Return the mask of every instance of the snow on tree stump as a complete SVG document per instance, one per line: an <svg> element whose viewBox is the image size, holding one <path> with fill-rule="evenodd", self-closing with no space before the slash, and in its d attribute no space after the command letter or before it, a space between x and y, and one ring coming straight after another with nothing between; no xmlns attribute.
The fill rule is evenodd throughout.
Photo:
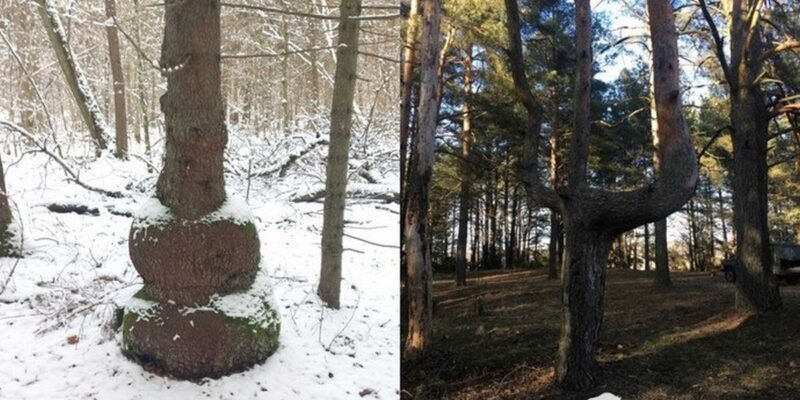
<svg viewBox="0 0 800 400"><path fill-rule="evenodd" d="M246 204L229 199L216 211L196 219L177 218L156 199L150 199L133 223L129 241L131 260L143 279L145 285L126 306L122 329L123 340L122 347L125 355L162 373L182 379L214 378L243 370L263 361L277 350L280 324L268 276L259 270L260 256L257 230Z"/></svg>

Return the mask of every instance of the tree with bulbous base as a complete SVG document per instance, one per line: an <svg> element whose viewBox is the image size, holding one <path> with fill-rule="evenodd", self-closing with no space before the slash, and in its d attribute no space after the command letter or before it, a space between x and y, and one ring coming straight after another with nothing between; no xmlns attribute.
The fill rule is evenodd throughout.
<svg viewBox="0 0 800 400"><path fill-rule="evenodd" d="M264 360L277 349L280 324L267 275L259 272L260 246L257 231L246 205L226 197L223 174L223 154L227 139L220 79L220 2L216 0L168 0L165 5L165 29L161 63L167 82L167 91L161 100L167 131L164 166L157 182L156 198L147 203L132 224L129 243L131 259L145 285L127 304L123 322L123 352L130 358L153 367L165 374L183 379L214 378L246 369Z"/></svg>

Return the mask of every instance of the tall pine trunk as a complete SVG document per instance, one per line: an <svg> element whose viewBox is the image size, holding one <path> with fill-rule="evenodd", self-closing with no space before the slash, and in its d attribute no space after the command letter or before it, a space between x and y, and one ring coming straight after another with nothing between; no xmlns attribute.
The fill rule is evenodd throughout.
<svg viewBox="0 0 800 400"><path fill-rule="evenodd" d="M654 282L657 287L669 287L672 285L669 268L669 261L667 239L667 223L666 218L655 222L654 227L655 267L655 275Z"/></svg>
<svg viewBox="0 0 800 400"><path fill-rule="evenodd" d="M723 4L728 17L728 52L723 48L724 42L720 36L705 0L700 0L699 5L714 40L716 54L729 88L730 96L730 118L732 127L733 161L732 187L734 216L733 221L736 244L737 305L760 312L765 312L782 307L779 290L771 270L771 257L769 252L767 149L769 116L764 96L759 87L763 69L763 36L760 22L762 1L730 0ZM730 56L730 63L725 59Z"/></svg>
<svg viewBox="0 0 800 400"><path fill-rule="evenodd" d="M736 253L737 259L737 293L736 302L737 306L761 312L777 309L782 306L779 290L772 273L769 238L767 187L767 122L766 107L763 103L763 96L756 86L751 87L741 87L731 97L731 114L733 125L734 174L733 180L734 226L737 239Z"/></svg>
<svg viewBox="0 0 800 400"><path fill-rule="evenodd" d="M461 286L466 285L466 275L467 259L466 257L469 214L469 210L471 206L471 186L470 155L470 147L473 140L471 127L470 103L472 80L472 46L467 44L467 54L464 60L464 87L465 99L463 107L463 122L461 140L461 149L460 172L461 181L460 183L459 206L458 229L456 260L456 273L455 282L457 286Z"/></svg>
<svg viewBox="0 0 800 400"><path fill-rule="evenodd" d="M318 291L320 298L333 308L339 308L342 259L342 243L344 224L344 214L354 96L357 77L358 46L360 26L360 20L356 18L361 14L361 0L344 0L341 4L336 66L331 113L331 130L326 172L326 194L324 203L320 281Z"/></svg>
<svg viewBox="0 0 800 400"><path fill-rule="evenodd" d="M649 224L645 224L644 227L644 270L649 272L650 268L651 255L650 250L650 237Z"/></svg>
<svg viewBox="0 0 800 400"><path fill-rule="evenodd" d="M128 147L127 118L126 93L120 50L119 40L116 25L116 4L115 0L105 0L106 17L113 21L106 27L108 42L109 56L113 81L116 146L115 157L122 159L127 159Z"/></svg>

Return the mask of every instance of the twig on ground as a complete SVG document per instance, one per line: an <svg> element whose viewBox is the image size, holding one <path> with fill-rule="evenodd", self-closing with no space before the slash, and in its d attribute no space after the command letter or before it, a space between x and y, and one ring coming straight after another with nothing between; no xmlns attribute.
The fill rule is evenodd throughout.
<svg viewBox="0 0 800 400"><path fill-rule="evenodd" d="M382 244L369 241L368 240L353 236L343 232L343 236L356 240L375 246L385 248L399 249L399 246Z"/></svg>
<svg viewBox="0 0 800 400"><path fill-rule="evenodd" d="M323 346L327 352L331 352L331 348L334 342L344 331L349 325L352 321L360 303L361 291L358 291L357 300L350 317L346 323L337 333L331 340L327 346ZM321 328L320 331L321 333Z"/></svg>

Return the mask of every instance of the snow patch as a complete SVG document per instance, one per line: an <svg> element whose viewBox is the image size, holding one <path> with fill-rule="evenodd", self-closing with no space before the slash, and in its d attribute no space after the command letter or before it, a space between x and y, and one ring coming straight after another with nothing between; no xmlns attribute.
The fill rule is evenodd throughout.
<svg viewBox="0 0 800 400"><path fill-rule="evenodd" d="M225 202L216 210L199 219L200 222L213 222L226 220L234 223L238 225L242 225L253 222L255 218L249 206L244 199L236 196L228 196ZM176 218L169 208L161 203L159 199L155 197L151 197L144 201L135 213L135 219L132 225L138 229L154 226L163 225Z"/></svg>
<svg viewBox="0 0 800 400"><path fill-rule="evenodd" d="M234 222L235 224L240 225L251 223L255 220L255 218L249 206L243 198L229 195L224 203L215 211L202 218L201 221L206 222L212 222L225 220Z"/></svg>
<svg viewBox="0 0 800 400"><path fill-rule="evenodd" d="M182 307L178 310L183 316L202 311L219 313L230 317L247 319L252 325L257 325L265 329L275 328L280 322L277 305L270 280L265 268L261 268L252 286L247 291L223 295L215 294L210 299L207 306ZM193 321L189 323L194 326Z"/></svg>
<svg viewBox="0 0 800 400"><path fill-rule="evenodd" d="M152 301L139 298L140 297L133 296L126 302L125 307L126 311L134 313L138 316L136 320L149 320L149 319L157 316L160 308L157 302Z"/></svg>

